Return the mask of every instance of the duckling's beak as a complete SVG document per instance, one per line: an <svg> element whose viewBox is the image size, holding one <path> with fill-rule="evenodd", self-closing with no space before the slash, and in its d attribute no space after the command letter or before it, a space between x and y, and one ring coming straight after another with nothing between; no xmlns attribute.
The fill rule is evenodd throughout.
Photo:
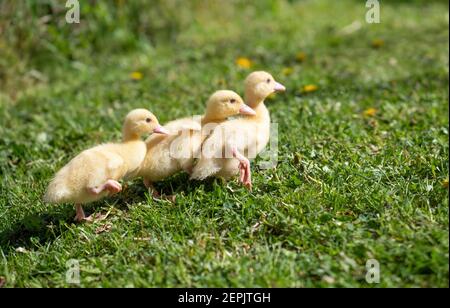
<svg viewBox="0 0 450 308"><path fill-rule="evenodd" d="M280 83L276 82L275 81L274 91L276 92L285 91L286 89L287 88Z"/></svg>
<svg viewBox="0 0 450 308"><path fill-rule="evenodd" d="M239 113L245 115L252 115L252 116L256 115L256 113L252 108L245 104L244 104L242 108L239 109Z"/></svg>
<svg viewBox="0 0 450 308"><path fill-rule="evenodd" d="M155 133L168 135L171 133L168 130L163 127L159 125L159 126L156 127L153 131L153 133Z"/></svg>

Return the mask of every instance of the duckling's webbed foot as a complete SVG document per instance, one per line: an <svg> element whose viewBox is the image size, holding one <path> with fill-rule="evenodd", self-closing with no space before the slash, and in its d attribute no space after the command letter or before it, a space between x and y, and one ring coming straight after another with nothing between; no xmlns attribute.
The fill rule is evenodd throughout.
<svg viewBox="0 0 450 308"><path fill-rule="evenodd" d="M108 215L109 214L104 215L100 213L96 213L98 214L92 214L83 220L87 222L90 223L101 221L106 219Z"/></svg>
<svg viewBox="0 0 450 308"><path fill-rule="evenodd" d="M122 189L122 187L120 183L114 180L110 179L111 180L107 180L104 184L97 187L89 188L90 192L96 195L97 195L103 192L103 191L107 191L111 194L114 194L120 192Z"/></svg>
<svg viewBox="0 0 450 308"><path fill-rule="evenodd" d="M81 205L79 204L75 204L76 210L76 215L74 219L76 222L80 222L85 220L86 217L83 209Z"/></svg>
<svg viewBox="0 0 450 308"><path fill-rule="evenodd" d="M250 163L241 163L240 166L239 165L241 175L240 176L240 181L248 190L252 191L252 185L251 176Z"/></svg>
<svg viewBox="0 0 450 308"><path fill-rule="evenodd" d="M122 187L120 183L114 180L109 180L102 186L104 186L104 190L106 190L113 194L120 192L122 189Z"/></svg>
<svg viewBox="0 0 450 308"><path fill-rule="evenodd" d="M94 215L91 215L86 217L83 209L81 204L75 204L76 210L76 217L75 215L74 221L79 222L77 223L84 222L89 222L89 223L106 219L107 215L98 214Z"/></svg>
<svg viewBox="0 0 450 308"><path fill-rule="evenodd" d="M149 179L145 178L144 178L143 182L144 182L145 187L151 192L153 197L155 198L159 198L160 196L160 195Z"/></svg>
<svg viewBox="0 0 450 308"><path fill-rule="evenodd" d="M234 157L239 160L240 182L247 188L251 191L252 190L251 171L250 166L250 162L246 157L239 153L239 152L235 146L232 150L232 152Z"/></svg>
<svg viewBox="0 0 450 308"><path fill-rule="evenodd" d="M246 188L250 191L252 191L252 184L251 175L250 164L247 165L246 173L246 177L244 177L243 183Z"/></svg>

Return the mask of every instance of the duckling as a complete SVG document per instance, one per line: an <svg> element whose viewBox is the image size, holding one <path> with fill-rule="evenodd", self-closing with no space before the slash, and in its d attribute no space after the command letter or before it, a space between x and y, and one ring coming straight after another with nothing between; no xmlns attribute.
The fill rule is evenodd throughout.
<svg viewBox="0 0 450 308"><path fill-rule="evenodd" d="M255 111L245 104L240 96L235 92L228 90L219 90L212 94L208 100L205 114L202 116L198 115L169 122L164 127L173 134L170 136L151 136L146 140L147 148L147 153L138 175L143 177L145 186L152 191L154 197L159 197L152 183L162 180L180 171L191 172L195 158L201 146L206 130L211 130L211 126L215 123L220 123L224 121L229 117L240 114L249 115L256 115Z"/></svg>
<svg viewBox="0 0 450 308"><path fill-rule="evenodd" d="M160 126L155 116L149 111L145 109L135 109L128 113L123 124L122 143L109 143L93 147L82 152L75 157L66 165L56 173L49 185L43 198L46 203L75 203L76 211L75 220L79 222L83 220L91 220L86 218L81 205L98 200L106 196L120 192L122 188L119 180L125 178L131 178L136 175L146 153L146 144L140 139L142 135L149 133L168 134L166 130Z"/></svg>
<svg viewBox="0 0 450 308"><path fill-rule="evenodd" d="M214 131L204 142L202 146L202 156L194 167L191 175L191 179L201 180L211 176L220 177L227 180L240 172L240 176L239 181L251 190L252 184L251 180L250 163L243 153L248 153L249 158L255 158L257 154L261 152L268 143L270 134L270 115L263 101L272 93L287 90L283 85L275 81L272 75L263 71L257 71L250 74L245 81L245 100L251 108L255 110L256 116L249 116L225 122L216 127ZM208 155L204 155L206 151L210 151ZM225 156L220 156L225 151Z"/></svg>

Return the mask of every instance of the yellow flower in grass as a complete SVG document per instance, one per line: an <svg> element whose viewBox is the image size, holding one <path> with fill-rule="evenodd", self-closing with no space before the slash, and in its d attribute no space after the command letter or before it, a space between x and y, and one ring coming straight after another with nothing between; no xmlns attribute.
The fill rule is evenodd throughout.
<svg viewBox="0 0 450 308"><path fill-rule="evenodd" d="M252 64L251 60L245 57L240 57L236 59L236 64L241 68L247 69L251 68Z"/></svg>
<svg viewBox="0 0 450 308"><path fill-rule="evenodd" d="M284 69L283 67L282 74L286 76L287 76L291 75L294 71L295 70L291 67L285 67Z"/></svg>
<svg viewBox="0 0 450 308"><path fill-rule="evenodd" d="M442 180L442 185L444 188L448 188L449 186L449 179L448 178L446 179L443 181Z"/></svg>
<svg viewBox="0 0 450 308"><path fill-rule="evenodd" d="M302 52L300 52L296 54L296 60L299 62L304 62L306 59L306 53Z"/></svg>
<svg viewBox="0 0 450 308"><path fill-rule="evenodd" d="M143 78L143 74L141 72L135 71L136 72L132 72L130 75L130 78L133 80L141 80Z"/></svg>
<svg viewBox="0 0 450 308"><path fill-rule="evenodd" d="M302 92L305 93L309 93L314 92L318 90L318 86L317 86L313 84L308 84L310 85L306 85L302 88Z"/></svg>
<svg viewBox="0 0 450 308"><path fill-rule="evenodd" d="M376 115L377 111L377 109L371 107L371 108L366 109L363 113L364 116L368 117L372 117Z"/></svg>
<svg viewBox="0 0 450 308"><path fill-rule="evenodd" d="M379 39L374 39L371 44L373 48L379 48L383 47L385 42L383 41L385 40Z"/></svg>

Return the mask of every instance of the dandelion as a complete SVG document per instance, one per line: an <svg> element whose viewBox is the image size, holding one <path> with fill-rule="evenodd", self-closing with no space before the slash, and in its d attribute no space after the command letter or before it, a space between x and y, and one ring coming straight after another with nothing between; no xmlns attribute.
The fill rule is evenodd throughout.
<svg viewBox="0 0 450 308"><path fill-rule="evenodd" d="M287 76L291 75L294 71L295 70L291 67L285 67L284 69L283 67L282 74L286 76Z"/></svg>
<svg viewBox="0 0 450 308"><path fill-rule="evenodd" d="M243 57L239 57L236 61L237 66L241 67L239 68L249 69L252 65L252 63L250 59Z"/></svg>
<svg viewBox="0 0 450 308"><path fill-rule="evenodd" d="M306 59L306 53L302 52L300 52L296 54L296 60L299 62L304 62Z"/></svg>
<svg viewBox="0 0 450 308"><path fill-rule="evenodd" d="M449 186L449 179L448 178L446 179L443 181L442 180L442 185L444 188L448 188Z"/></svg>
<svg viewBox="0 0 450 308"><path fill-rule="evenodd" d="M141 80L143 78L143 74L141 72L135 71L136 72L132 72L130 75L130 78L133 80Z"/></svg>
<svg viewBox="0 0 450 308"><path fill-rule="evenodd" d="M377 39L373 40L371 44L373 48L379 48L383 47L385 42L383 41L385 40L380 39Z"/></svg>
<svg viewBox="0 0 450 308"><path fill-rule="evenodd" d="M371 107L371 108L366 109L363 113L364 116L368 117L372 117L376 115L377 111L377 109Z"/></svg>
<svg viewBox="0 0 450 308"><path fill-rule="evenodd" d="M302 92L307 93L314 92L318 90L318 86L311 84L307 85L305 85L302 90Z"/></svg>

